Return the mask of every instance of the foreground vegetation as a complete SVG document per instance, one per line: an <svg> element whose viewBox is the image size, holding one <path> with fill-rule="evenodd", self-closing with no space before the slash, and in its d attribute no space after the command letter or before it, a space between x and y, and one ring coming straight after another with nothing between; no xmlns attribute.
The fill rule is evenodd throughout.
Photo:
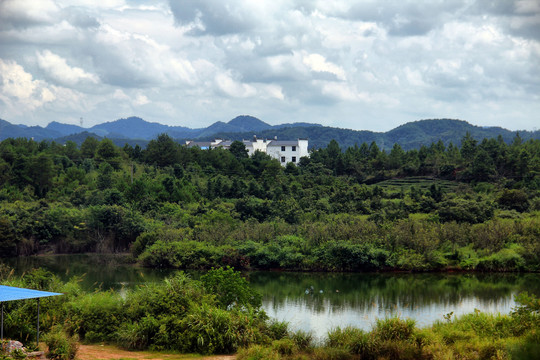
<svg viewBox="0 0 540 360"><path fill-rule="evenodd" d="M202 353L238 353L238 359L534 359L540 350L540 300L524 293L517 297L518 307L509 315L474 313L457 318L449 314L429 328L417 328L413 320L396 318L380 319L369 332L353 328L337 328L330 331L324 339L316 339L309 333L291 330L288 324L269 320L261 308L260 295L253 291L239 273L229 268L211 270L198 282L181 273L158 284L148 284L122 294L110 291L87 293L81 290L76 279L62 284L57 278L42 270L34 270L19 278L13 277L9 269L1 268L0 283L60 292L66 295L41 299L40 327L50 351L49 358L70 360L76 356L77 342L112 344L126 349ZM35 339L36 306L34 301L6 302L5 336L29 343Z"/></svg>

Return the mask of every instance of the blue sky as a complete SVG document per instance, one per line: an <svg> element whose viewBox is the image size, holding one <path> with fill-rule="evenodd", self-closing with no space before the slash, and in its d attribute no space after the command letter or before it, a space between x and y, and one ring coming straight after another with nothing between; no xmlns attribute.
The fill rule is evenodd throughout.
<svg viewBox="0 0 540 360"><path fill-rule="evenodd" d="M513 130L538 128L540 123L540 2L535 0L496 1L478 0L417 1L285 0L235 1L229 0L141 1L119 0L0 0L0 118L15 123L43 126L52 121L77 124L82 116L86 127L131 115L150 121L196 128L244 114L253 115L271 124L301 121L346 128L385 131L409 121L431 118L462 119L479 126L500 126Z"/></svg>

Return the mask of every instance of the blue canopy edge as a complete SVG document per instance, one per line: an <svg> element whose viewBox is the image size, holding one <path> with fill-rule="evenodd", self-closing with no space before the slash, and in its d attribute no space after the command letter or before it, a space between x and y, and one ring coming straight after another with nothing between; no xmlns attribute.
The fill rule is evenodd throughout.
<svg viewBox="0 0 540 360"><path fill-rule="evenodd" d="M0 303L2 303L1 309L1 313L0 338L3 343L4 337L3 331L4 319L4 306L3 302L27 299L37 298L37 325L36 346L39 347L39 314L40 312L39 299L43 297L49 297L53 296L64 295L62 293L58 293L22 288L0 285Z"/></svg>
<svg viewBox="0 0 540 360"><path fill-rule="evenodd" d="M58 293L42 291L30 289L22 288L0 285L0 302L19 300L26 299L46 297L54 296L63 295L62 293Z"/></svg>

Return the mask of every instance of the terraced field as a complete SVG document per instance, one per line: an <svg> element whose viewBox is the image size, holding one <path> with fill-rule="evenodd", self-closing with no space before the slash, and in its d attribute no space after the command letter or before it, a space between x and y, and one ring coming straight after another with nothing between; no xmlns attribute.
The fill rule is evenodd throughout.
<svg viewBox="0 0 540 360"><path fill-rule="evenodd" d="M375 184L387 190L401 190L399 189L408 190L413 186L419 189L426 190L434 184L440 187L444 192L450 191L454 191L457 187L462 186L462 184L454 181L436 179L431 177L408 177L404 178L399 178L387 180L380 182Z"/></svg>

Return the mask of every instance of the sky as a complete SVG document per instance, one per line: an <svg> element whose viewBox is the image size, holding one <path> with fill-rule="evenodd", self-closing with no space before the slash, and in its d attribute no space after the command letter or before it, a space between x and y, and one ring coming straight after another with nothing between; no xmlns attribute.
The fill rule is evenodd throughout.
<svg viewBox="0 0 540 360"><path fill-rule="evenodd" d="M387 131L409 121L439 118L461 119L480 126L501 126L511 130L532 130L540 127L540 0L435 0L427 1L387 0L256 0L0 0L0 118L12 123L44 126L53 121L79 125L81 118L84 127L131 116L163 124L199 128L240 115L252 115L272 125L299 121L360 130Z"/></svg>

